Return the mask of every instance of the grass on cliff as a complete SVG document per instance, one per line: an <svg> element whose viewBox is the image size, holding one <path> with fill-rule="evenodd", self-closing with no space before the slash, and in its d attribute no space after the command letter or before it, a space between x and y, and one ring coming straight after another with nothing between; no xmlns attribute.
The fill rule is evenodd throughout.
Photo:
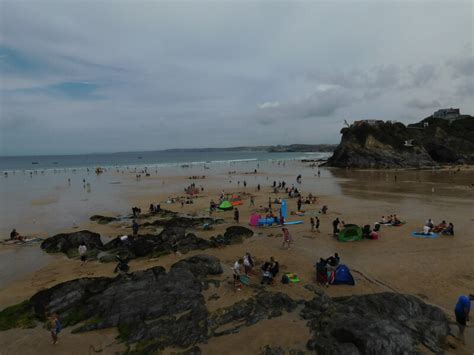
<svg viewBox="0 0 474 355"><path fill-rule="evenodd" d="M14 328L34 328L36 325L36 319L33 307L30 301L28 300L19 304L11 306L5 309L0 312L0 331L8 330Z"/></svg>

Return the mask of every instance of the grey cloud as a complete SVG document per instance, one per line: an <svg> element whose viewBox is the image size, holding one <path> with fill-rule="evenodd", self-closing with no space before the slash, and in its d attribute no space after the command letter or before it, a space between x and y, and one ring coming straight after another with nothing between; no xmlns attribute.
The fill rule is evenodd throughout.
<svg viewBox="0 0 474 355"><path fill-rule="evenodd" d="M407 107L417 109L423 110L426 109L436 109L441 107L440 101L436 100L428 101L414 98L414 99L409 100L406 104Z"/></svg>
<svg viewBox="0 0 474 355"><path fill-rule="evenodd" d="M464 77L474 77L474 57L470 56L471 57L465 57L449 60L447 64L453 69L453 75L455 78Z"/></svg>

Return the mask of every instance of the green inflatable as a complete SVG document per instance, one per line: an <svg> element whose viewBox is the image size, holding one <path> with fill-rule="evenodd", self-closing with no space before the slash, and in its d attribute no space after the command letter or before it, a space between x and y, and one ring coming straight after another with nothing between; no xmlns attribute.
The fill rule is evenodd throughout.
<svg viewBox="0 0 474 355"><path fill-rule="evenodd" d="M231 210L235 207L228 201L226 200L224 201L220 204L218 208L221 210L227 211L225 210Z"/></svg>
<svg viewBox="0 0 474 355"><path fill-rule="evenodd" d="M356 225L352 224L346 224L344 228L339 232L338 239L339 241L346 242L362 240L363 239L363 235L362 228Z"/></svg>

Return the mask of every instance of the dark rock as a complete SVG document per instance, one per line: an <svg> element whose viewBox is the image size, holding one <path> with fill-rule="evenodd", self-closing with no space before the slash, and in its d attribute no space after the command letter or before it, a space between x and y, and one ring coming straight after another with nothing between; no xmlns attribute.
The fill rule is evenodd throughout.
<svg viewBox="0 0 474 355"><path fill-rule="evenodd" d="M266 319L281 315L283 311L291 312L297 307L297 303L286 294L280 293L261 292L254 297L249 299L240 301L229 307L217 310L210 315L208 322L210 332L215 336L225 335L237 332L243 326L248 326L256 323L263 319ZM231 328L228 327L224 330L219 330L220 327L238 321L238 324Z"/></svg>
<svg viewBox="0 0 474 355"><path fill-rule="evenodd" d="M286 295L279 293L261 293L257 297L241 301L229 307L221 309L209 314L203 298L200 278L205 277L206 272L213 274L221 270L213 257L201 256L189 258L172 266L168 274L163 267L156 267L124 276L120 275L114 278L99 277L78 279L62 283L37 293L21 307L13 306L0 312L0 321L5 314L12 315L12 310L22 311L15 315L16 319L29 315L45 322L47 314L58 313L64 327L76 326L72 332L81 332L114 327L119 329L119 339L125 342L137 353L153 353L160 349L171 347L192 348L183 352L190 354L201 351L194 344L207 341L211 336L227 333L218 329L231 324L235 326L230 331L238 331L240 327L253 324L274 314L294 310L297 304ZM20 325L12 323L13 327Z"/></svg>
<svg viewBox="0 0 474 355"><path fill-rule="evenodd" d="M100 224L105 224L116 221L120 220L119 218L106 216L98 215L94 215L90 217L90 218L91 221L95 221L99 223Z"/></svg>
<svg viewBox="0 0 474 355"><path fill-rule="evenodd" d="M188 228L201 227L205 224L213 225L214 224L222 223L224 221L221 219L216 219L208 217L194 217L174 216L169 219L162 219L156 220L152 222L146 222L142 224L143 227L152 226L156 226L168 228L178 227L183 228Z"/></svg>
<svg viewBox="0 0 474 355"><path fill-rule="evenodd" d="M306 303L301 315L309 321L308 325L312 329L313 337L309 340L307 345L310 350L315 350L319 354L409 354L418 352L418 347L422 344L435 353L440 353L445 339L449 332L448 321L445 314L438 308L426 304L414 296L391 293L381 293L368 295L331 299L325 296L317 297Z"/></svg>
<svg viewBox="0 0 474 355"><path fill-rule="evenodd" d="M220 235L210 238L213 247L218 247L235 244L242 243L244 239L253 236L254 232L246 227L236 226L231 226L226 229L224 235Z"/></svg>
<svg viewBox="0 0 474 355"><path fill-rule="evenodd" d="M208 275L218 275L224 273L221 265L219 259L213 256L205 255L197 255L179 261L173 265L171 269L178 269L182 268L188 270L195 276L199 278L204 278Z"/></svg>
<svg viewBox="0 0 474 355"><path fill-rule="evenodd" d="M207 240L200 238L191 233L186 234L184 228L176 227L171 227L163 230L158 236L152 235L142 235L135 237L129 237L125 243L118 237L106 244L103 248L111 253L128 253L130 258L149 256L158 256L177 251L182 253L186 253L191 250L210 248L211 244Z"/></svg>
<svg viewBox="0 0 474 355"><path fill-rule="evenodd" d="M88 251L96 249L100 250L104 247L99 234L85 230L76 232L59 234L49 238L45 239L41 244L41 248L45 250L50 253L61 252L68 254L70 256L77 254L77 249L82 242L86 244Z"/></svg>
<svg viewBox="0 0 474 355"><path fill-rule="evenodd" d="M272 347L268 345L266 345L260 354L263 355L285 355L285 351L283 348L279 347Z"/></svg>

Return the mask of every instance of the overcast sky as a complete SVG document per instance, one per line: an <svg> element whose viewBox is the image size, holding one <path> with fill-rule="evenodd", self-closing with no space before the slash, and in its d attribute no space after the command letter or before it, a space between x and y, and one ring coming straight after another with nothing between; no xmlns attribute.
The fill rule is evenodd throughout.
<svg viewBox="0 0 474 355"><path fill-rule="evenodd" d="M398 120L405 123L420 120L441 107L460 107L464 113L474 113L473 2L396 1L262 2L228 1L211 2L21 1L1 1L0 69L1 116L0 155L35 154L59 154L162 149L184 147L217 147L247 145L305 143L338 143L343 122L366 118Z"/></svg>

